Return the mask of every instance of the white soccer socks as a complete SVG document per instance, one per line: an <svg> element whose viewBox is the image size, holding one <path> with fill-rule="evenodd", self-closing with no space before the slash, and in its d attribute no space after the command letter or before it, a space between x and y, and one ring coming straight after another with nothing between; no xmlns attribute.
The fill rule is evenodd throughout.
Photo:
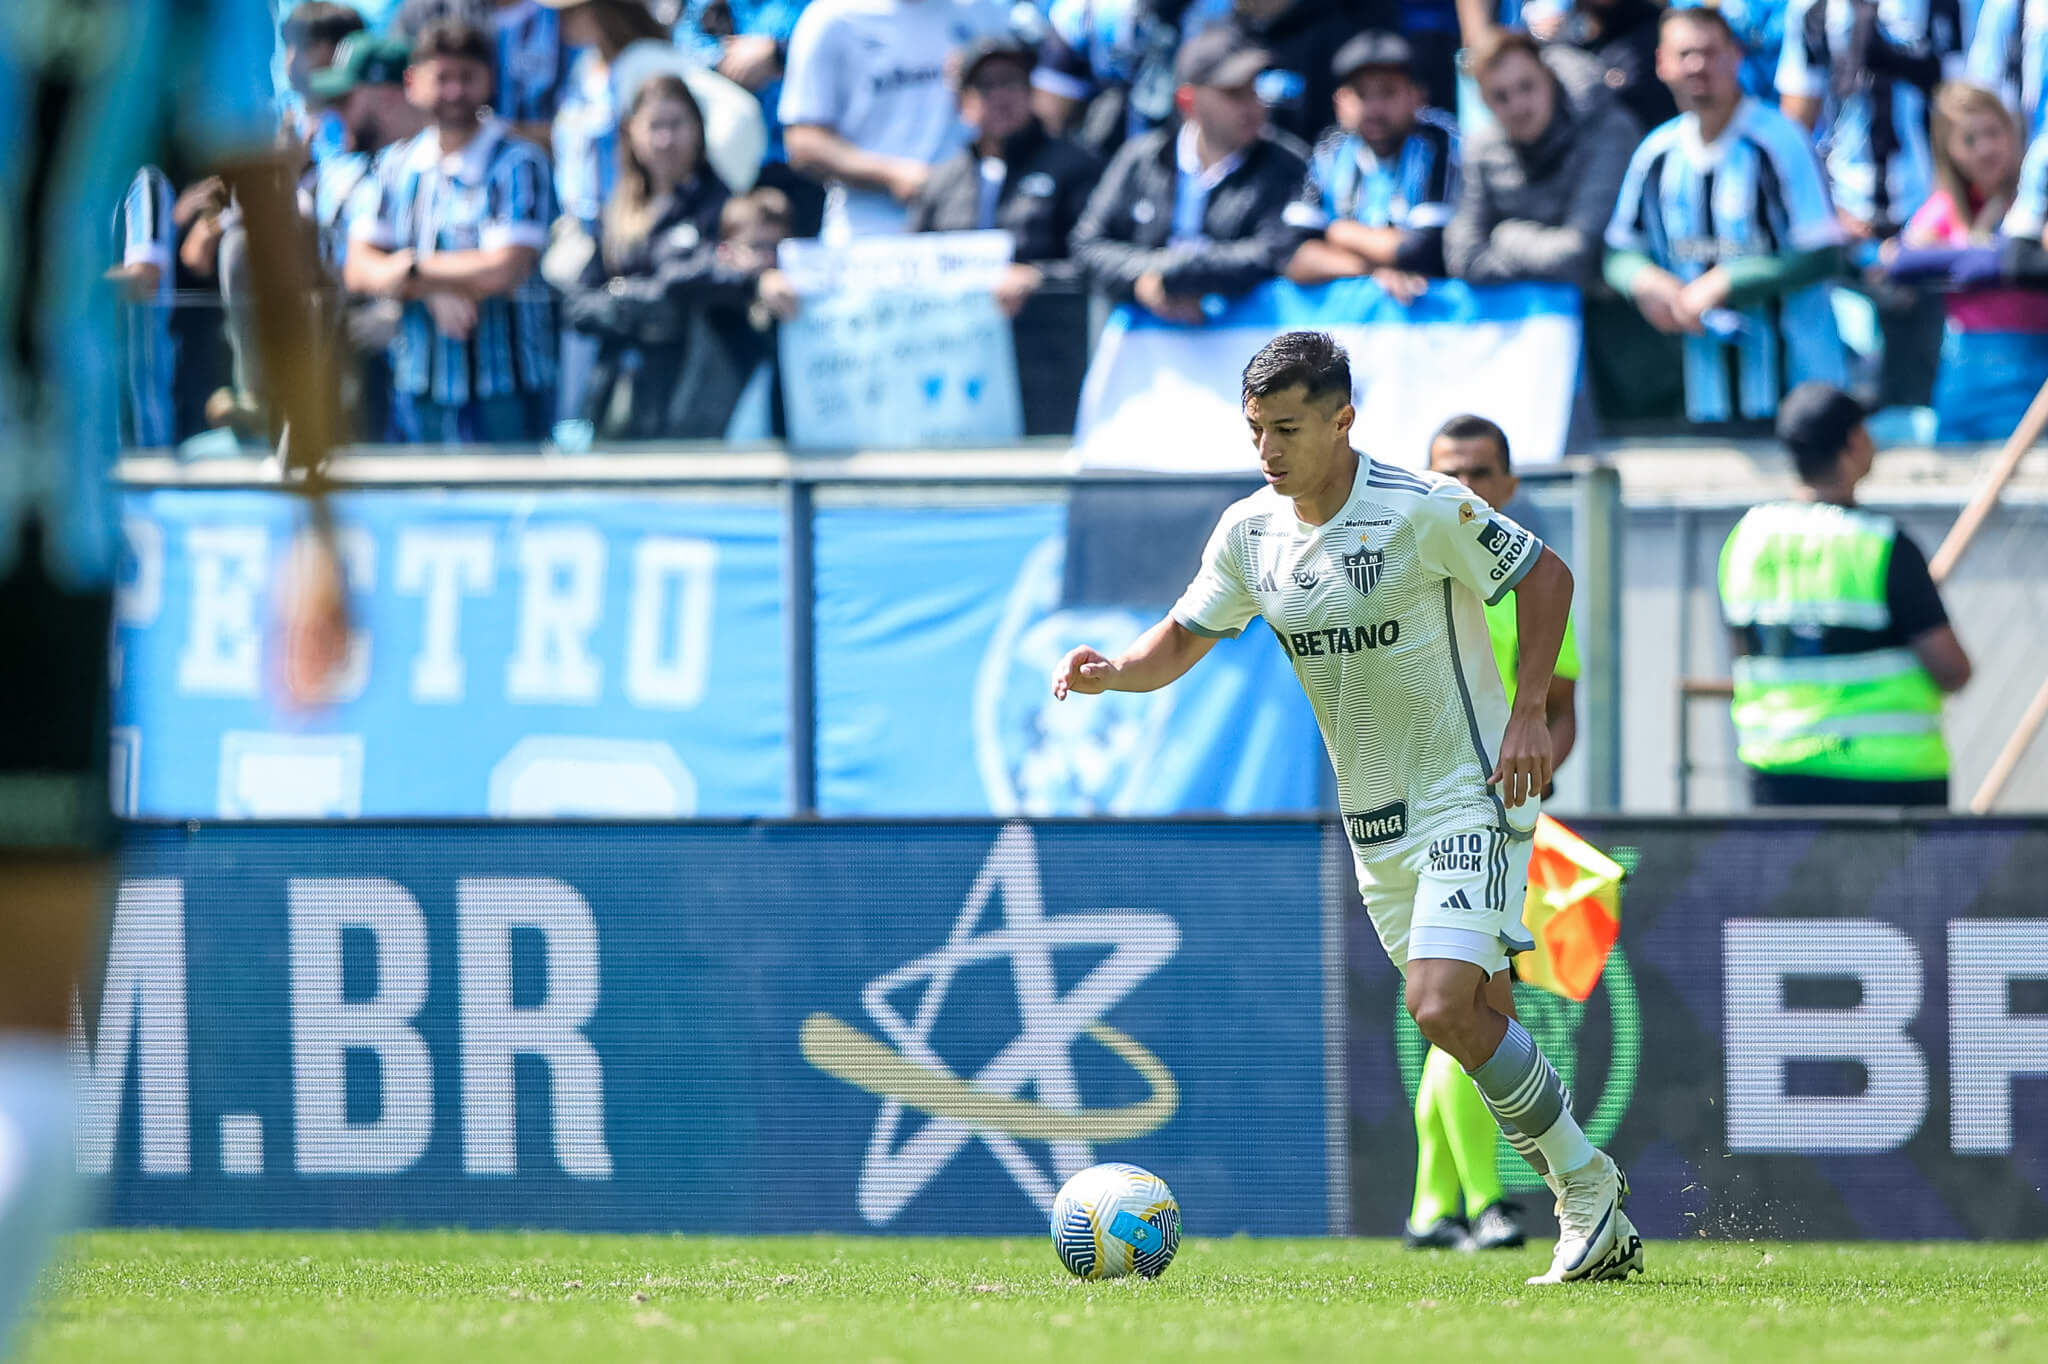
<svg viewBox="0 0 2048 1364"><path fill-rule="evenodd" d="M13 1357L10 1346L55 1241L71 1227L75 1212L74 1085L71 1054L65 1040L39 1033L0 1033L0 1359Z"/></svg>
<svg viewBox="0 0 2048 1364"><path fill-rule="evenodd" d="M1508 1019L1506 1031L1494 1054L1470 1075L1512 1145L1541 1175L1579 1170L1597 1155L1571 1112L1565 1086L1519 1021Z"/></svg>

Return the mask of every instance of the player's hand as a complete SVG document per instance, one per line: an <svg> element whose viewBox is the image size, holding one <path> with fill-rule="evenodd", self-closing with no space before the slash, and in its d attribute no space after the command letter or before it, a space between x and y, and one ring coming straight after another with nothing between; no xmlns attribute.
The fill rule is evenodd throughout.
<svg viewBox="0 0 2048 1364"><path fill-rule="evenodd" d="M1107 691L1116 671L1114 663L1095 649L1084 646L1071 650L1063 659L1054 672L1052 686L1055 700L1064 700L1070 692L1086 695L1096 695Z"/></svg>
<svg viewBox="0 0 2048 1364"><path fill-rule="evenodd" d="M1697 329L1688 325L1680 314L1679 300L1683 287L1676 278L1661 270L1645 270L1632 287L1632 297L1643 317L1662 334L1676 334Z"/></svg>
<svg viewBox="0 0 2048 1364"><path fill-rule="evenodd" d="M1836 215L1840 227L1851 243L1857 243L1872 240L1877 236L1876 226L1872 221L1858 217L1845 211L1838 209Z"/></svg>
<svg viewBox="0 0 2048 1364"><path fill-rule="evenodd" d="M1499 787L1503 803L1509 808L1519 807L1525 800L1538 797L1551 784L1554 770L1553 747L1544 711L1540 706L1528 709L1518 708L1512 711L1502 742L1499 761L1487 784Z"/></svg>
<svg viewBox="0 0 2048 1364"><path fill-rule="evenodd" d="M994 295L999 308L1006 317L1014 319L1029 299L1042 284L1044 279L1042 271L1031 265L1013 262L1005 268L1005 272L995 288Z"/></svg>
<svg viewBox="0 0 2048 1364"><path fill-rule="evenodd" d="M348 651L350 622L345 571L332 535L309 531L298 539L291 552L279 602L283 642L283 680L288 701L303 707L326 702Z"/></svg>
<svg viewBox="0 0 2048 1364"><path fill-rule="evenodd" d="M895 161L886 173L885 185L896 201L907 204L920 193L929 177L930 167L923 163L905 159Z"/></svg>
<svg viewBox="0 0 2048 1364"><path fill-rule="evenodd" d="M801 306L800 298L788 276L778 269L770 268L762 272L757 284L757 299L772 317L781 321L790 321L798 315Z"/></svg>
<svg viewBox="0 0 2048 1364"><path fill-rule="evenodd" d="M1724 305L1728 298L1730 283L1727 273L1716 266L1683 287L1679 292L1673 310L1677 319L1687 331L1696 333L1702 330L1702 318L1708 313Z"/></svg>
<svg viewBox="0 0 2048 1364"><path fill-rule="evenodd" d="M716 68L719 73L749 90L756 92L782 74L783 69L779 59L775 39L764 35L736 35L724 39L721 57Z"/></svg>
<svg viewBox="0 0 2048 1364"><path fill-rule="evenodd" d="M476 327L479 315L477 304L466 296L452 293L436 292L426 295L425 302L438 331L449 338L459 342L467 340Z"/></svg>
<svg viewBox="0 0 2048 1364"><path fill-rule="evenodd" d="M161 283L161 268L153 263L139 262L114 266L104 273L103 278L121 287L125 298L132 303L146 301L156 293Z"/></svg>
<svg viewBox="0 0 2048 1364"><path fill-rule="evenodd" d="M1372 278L1393 299L1404 306L1410 304L1427 292L1428 280L1421 275L1388 267L1383 267L1373 272Z"/></svg>
<svg viewBox="0 0 2048 1364"><path fill-rule="evenodd" d="M402 248L387 253L380 265L372 271L371 292L380 296L403 299L410 295L412 282L412 268L417 258L410 248Z"/></svg>
<svg viewBox="0 0 2048 1364"><path fill-rule="evenodd" d="M1167 293L1161 273L1149 270L1134 283L1134 298L1139 304L1163 319L1190 325L1199 324L1205 320L1198 300L1178 297Z"/></svg>

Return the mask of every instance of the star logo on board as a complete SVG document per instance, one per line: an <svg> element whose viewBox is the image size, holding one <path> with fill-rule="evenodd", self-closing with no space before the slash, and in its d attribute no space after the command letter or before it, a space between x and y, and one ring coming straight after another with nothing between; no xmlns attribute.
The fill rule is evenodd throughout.
<svg viewBox="0 0 2048 1364"><path fill-rule="evenodd" d="M972 1142L980 1140L1040 1211L1049 1214L1059 1184L1096 1161L1092 1143L1133 1139L1160 1128L1178 1108L1178 1086L1164 1064L1139 1042L1101 1019L1172 957L1181 939L1172 917L1154 910L1118 909L1046 914L1034 837L1029 825L1006 826L995 841L944 941L931 951L866 983L861 1002L881 1040L824 1012L814 1013L801 1025L800 1047L810 1065L882 1098L855 1192L860 1213L870 1225L887 1225ZM961 1075L941 1056L934 1030L961 969L990 961L1008 962L1019 1024L1018 1033L972 1074ZM1084 1039L1128 1065L1147 1084L1147 1098L1119 1107L1087 1108L1076 1073L1075 1054ZM1064 991L1054 977L1053 954L1067 948L1110 952ZM907 1015L894 997L923 986ZM1045 1144L1047 1160L1034 1156L1026 1142Z"/></svg>

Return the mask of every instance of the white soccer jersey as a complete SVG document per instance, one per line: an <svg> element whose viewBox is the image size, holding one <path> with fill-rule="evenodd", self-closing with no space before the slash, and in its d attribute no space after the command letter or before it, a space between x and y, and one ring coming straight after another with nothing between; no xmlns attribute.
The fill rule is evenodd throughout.
<svg viewBox="0 0 2048 1364"><path fill-rule="evenodd" d="M783 125L816 124L832 129L862 151L934 164L970 140L947 76L948 57L976 39L1010 34L1010 8L999 0L813 0L791 33L778 115ZM898 234L905 230L908 211L885 191L833 183L829 186L822 234L829 243L854 236Z"/></svg>
<svg viewBox="0 0 2048 1364"><path fill-rule="evenodd" d="M1362 863L1396 859L1448 834L1492 829L1519 840L1535 825L1537 801L1508 811L1488 779L1509 715L1482 608L1514 588L1542 551L1541 541L1454 481L1361 458L1351 497L1324 526L1300 523L1291 500L1267 488L1231 506L1210 538L1199 573L1170 612L1176 622L1203 636L1234 636L1257 615L1271 624L1307 693L1334 765L1347 832Z"/></svg>

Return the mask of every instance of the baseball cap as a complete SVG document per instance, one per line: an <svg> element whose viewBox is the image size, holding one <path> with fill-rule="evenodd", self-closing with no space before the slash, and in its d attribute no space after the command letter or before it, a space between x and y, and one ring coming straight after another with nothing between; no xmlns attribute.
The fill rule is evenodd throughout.
<svg viewBox="0 0 2048 1364"><path fill-rule="evenodd" d="M410 46L402 40L380 37L366 31L348 35L337 45L331 65L310 73L307 85L309 96L322 101L337 100L362 85L401 85L410 57Z"/></svg>
<svg viewBox="0 0 2048 1364"><path fill-rule="evenodd" d="M1022 65L1028 70L1036 65L1036 53L1032 48L1014 36L998 34L979 37L958 50L954 66L954 85L956 89L966 89L978 67L990 60L1007 59Z"/></svg>
<svg viewBox="0 0 2048 1364"><path fill-rule="evenodd" d="M1810 461L1825 461L1840 452L1857 426L1866 421L1868 410L1848 393L1829 383L1809 380L1796 386L1780 402L1776 420L1776 436L1794 455Z"/></svg>
<svg viewBox="0 0 2048 1364"><path fill-rule="evenodd" d="M1225 89L1236 89L1248 85L1272 64L1272 58L1228 22L1207 27L1182 46L1175 62L1176 84Z"/></svg>
<svg viewBox="0 0 2048 1364"><path fill-rule="evenodd" d="M1339 82L1347 82L1360 71L1372 68L1389 68L1412 74L1414 57L1410 44L1400 35L1392 32L1367 30L1356 35L1341 46L1332 61L1332 73Z"/></svg>

